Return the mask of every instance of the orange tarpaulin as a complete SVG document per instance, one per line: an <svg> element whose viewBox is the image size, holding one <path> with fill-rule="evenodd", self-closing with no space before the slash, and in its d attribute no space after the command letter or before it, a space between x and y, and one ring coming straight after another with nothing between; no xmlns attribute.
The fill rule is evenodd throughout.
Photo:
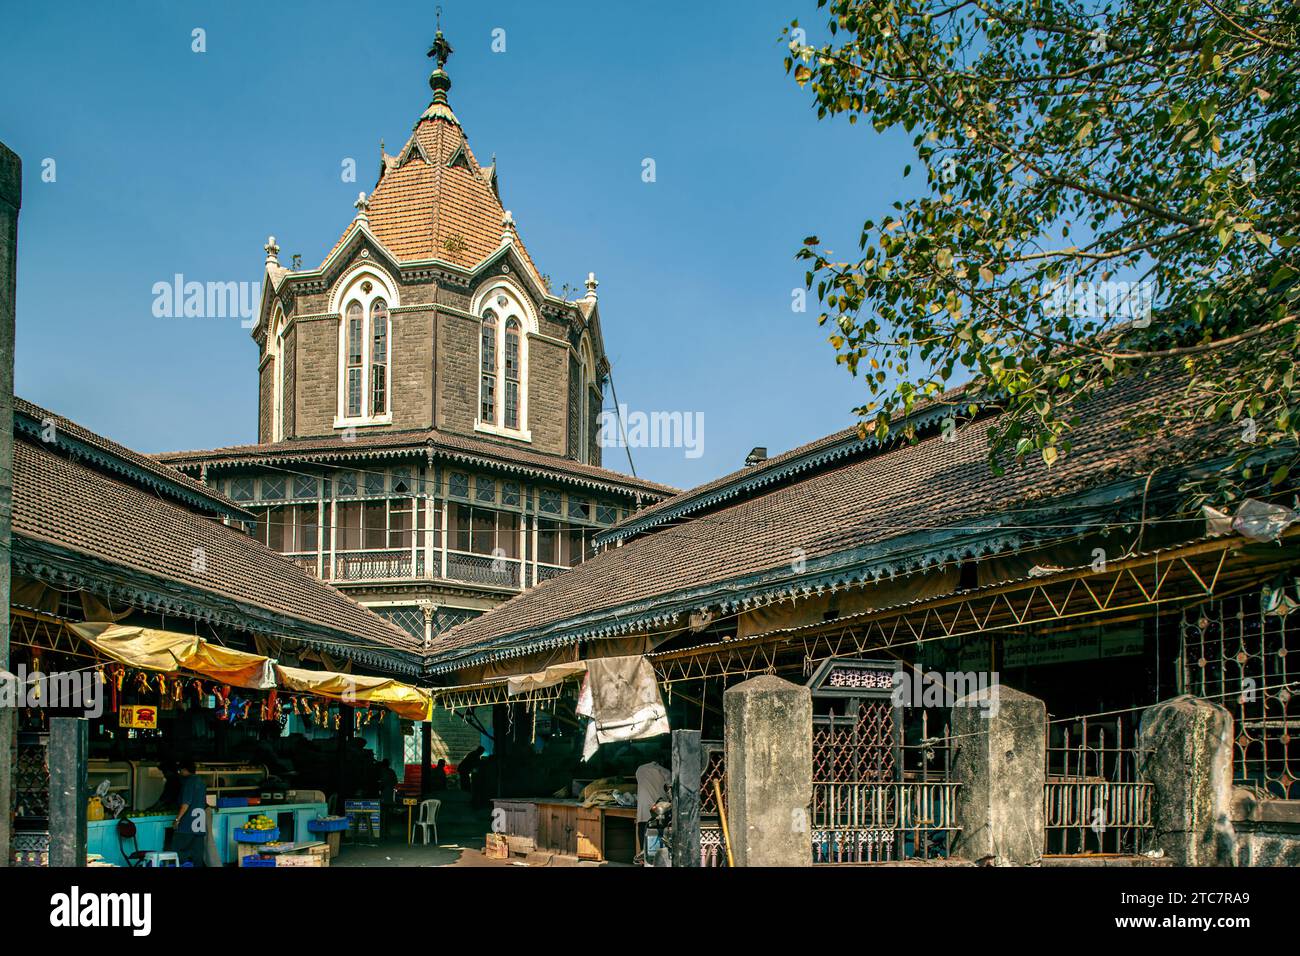
<svg viewBox="0 0 1300 956"><path fill-rule="evenodd" d="M309 670L276 664L274 671L280 687L284 690L309 693L351 704L372 704L382 706L407 719L421 721L431 719L432 699L429 694L415 687L391 679L371 676Z"/></svg>
<svg viewBox="0 0 1300 956"><path fill-rule="evenodd" d="M105 622L67 625L75 634L112 659L139 669L166 673L187 670L230 685L254 689L270 689L276 686L269 658L220 646L197 636L147 628L126 626Z"/></svg>

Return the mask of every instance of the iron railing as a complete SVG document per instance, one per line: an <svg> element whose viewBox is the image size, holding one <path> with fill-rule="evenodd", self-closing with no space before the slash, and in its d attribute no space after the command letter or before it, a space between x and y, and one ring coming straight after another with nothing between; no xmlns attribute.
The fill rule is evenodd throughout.
<svg viewBox="0 0 1300 956"><path fill-rule="evenodd" d="M1045 828L1045 853L1050 856L1111 855L1130 855L1142 852L1153 827L1153 786L1142 779L1138 769L1136 729L1131 718L1121 715L1103 720L1083 718L1077 721L1050 725L1046 761L1047 778L1044 790Z"/></svg>
<svg viewBox="0 0 1300 956"><path fill-rule="evenodd" d="M1300 738L1300 609L1300 591L1295 580L1280 580L1256 593L1220 600L1184 611L1180 629L1182 648L1182 691L1222 705L1232 713L1234 738L1233 767L1234 782L1277 799L1300 799L1300 746L1293 755L1289 745Z"/></svg>

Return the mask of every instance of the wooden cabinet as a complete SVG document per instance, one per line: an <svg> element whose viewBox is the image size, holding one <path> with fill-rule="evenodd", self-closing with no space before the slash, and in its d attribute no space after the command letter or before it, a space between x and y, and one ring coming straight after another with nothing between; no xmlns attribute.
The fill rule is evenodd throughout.
<svg viewBox="0 0 1300 956"><path fill-rule="evenodd" d="M603 815L599 808L583 808L579 807L576 812L576 852L579 859L603 860Z"/></svg>
<svg viewBox="0 0 1300 956"><path fill-rule="evenodd" d="M577 854L577 806L558 804L539 804L537 810L537 844L539 849L544 849L571 856Z"/></svg>
<svg viewBox="0 0 1300 956"><path fill-rule="evenodd" d="M495 828L499 820L501 832L509 836L525 837L536 841L538 812L536 803L510 800L494 800L494 809L499 816L493 822Z"/></svg>

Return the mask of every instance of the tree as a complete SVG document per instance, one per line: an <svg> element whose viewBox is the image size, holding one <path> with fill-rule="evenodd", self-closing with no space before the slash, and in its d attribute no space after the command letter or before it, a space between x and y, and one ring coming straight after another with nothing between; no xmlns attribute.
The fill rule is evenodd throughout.
<svg viewBox="0 0 1300 956"><path fill-rule="evenodd" d="M1180 362L1190 374L1195 414L1244 420L1254 444L1241 450L1238 475L1249 477L1251 451L1294 449L1300 423L1295 370L1300 229L1300 90L1300 7L1290 0L1129 0L1100 4L1061 0L818 0L828 13L831 42L813 49L792 22L786 71L815 97L819 118L838 114L909 132L927 187L862 228L857 261L838 259L813 236L800 248L839 362L868 381L872 400L856 410L863 430L883 437L900 415L968 378L979 378L981 395L1010 412L993 419L993 460L1039 453L1049 465L1069 450L1079 400L1127 375L1148 374L1157 363ZM1288 464L1269 467L1275 485L1286 478Z"/></svg>

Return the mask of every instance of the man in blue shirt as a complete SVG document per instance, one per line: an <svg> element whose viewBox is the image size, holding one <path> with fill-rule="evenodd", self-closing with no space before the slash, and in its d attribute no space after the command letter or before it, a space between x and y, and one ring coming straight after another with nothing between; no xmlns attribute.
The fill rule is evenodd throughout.
<svg viewBox="0 0 1300 956"><path fill-rule="evenodd" d="M206 788L202 779L196 775L194 761L187 758L177 762L178 770L181 781L180 790L180 806L175 821L173 847L182 863L188 862L195 867L205 866L205 854L207 835Z"/></svg>

